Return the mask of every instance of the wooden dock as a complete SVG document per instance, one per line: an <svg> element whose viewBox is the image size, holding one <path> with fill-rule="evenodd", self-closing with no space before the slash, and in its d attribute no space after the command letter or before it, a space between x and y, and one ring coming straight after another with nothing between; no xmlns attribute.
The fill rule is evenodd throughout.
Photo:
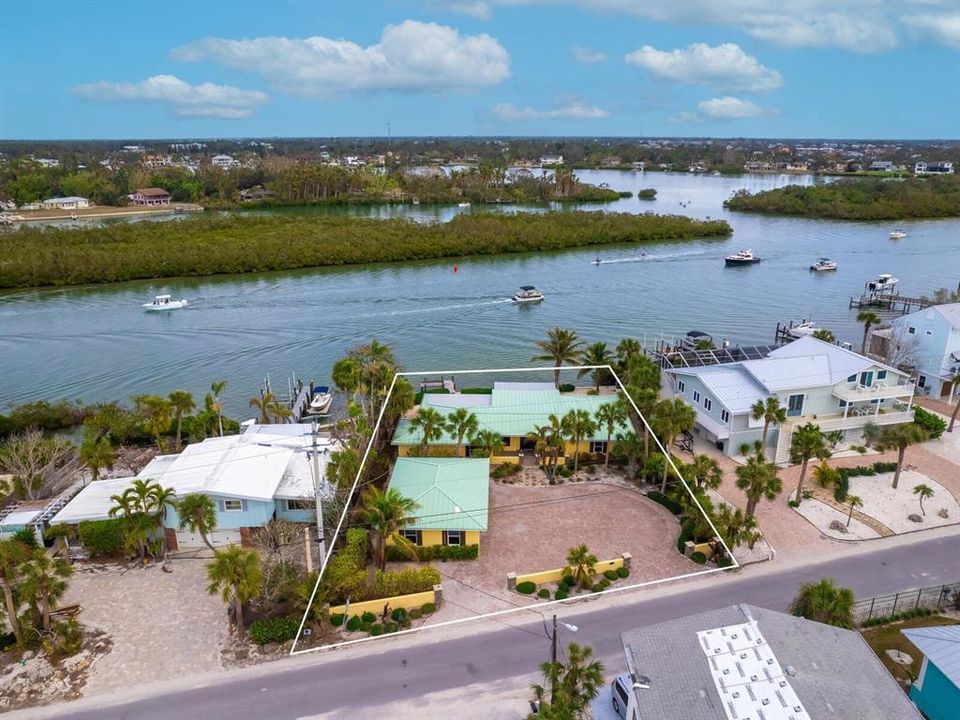
<svg viewBox="0 0 960 720"><path fill-rule="evenodd" d="M901 314L906 314L932 306L936 303L928 298L920 298L888 293L866 292L858 298L850 297L848 308L877 308L892 312L897 312Z"/></svg>

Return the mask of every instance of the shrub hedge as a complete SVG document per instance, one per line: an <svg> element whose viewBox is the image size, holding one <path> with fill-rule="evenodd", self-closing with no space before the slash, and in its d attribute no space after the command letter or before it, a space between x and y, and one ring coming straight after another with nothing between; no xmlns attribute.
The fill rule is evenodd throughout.
<svg viewBox="0 0 960 720"><path fill-rule="evenodd" d="M384 633L392 633L397 632L399 626L396 622L389 621L384 624Z"/></svg>
<svg viewBox="0 0 960 720"><path fill-rule="evenodd" d="M384 629L382 625L377 623L372 625L370 631L370 635L375 637L383 634Z"/></svg>
<svg viewBox="0 0 960 720"><path fill-rule="evenodd" d="M605 578L611 581L616 581L619 577L617 570L608 570L603 573Z"/></svg>
<svg viewBox="0 0 960 720"><path fill-rule="evenodd" d="M536 584L532 582L528 581L523 581L525 582L518 583L516 587L516 591L522 594L526 594L528 595L533 594L536 590Z"/></svg>
<svg viewBox="0 0 960 720"><path fill-rule="evenodd" d="M431 614L436 611L436 607L434 603L427 603L421 606L420 611L421 615L426 615Z"/></svg>
<svg viewBox="0 0 960 720"><path fill-rule="evenodd" d="M901 613L897 613L889 616L875 617L863 622L861 627L870 627L880 625L921 617L926 617L935 614L934 610L927 608L916 608Z"/></svg>
<svg viewBox="0 0 960 720"><path fill-rule="evenodd" d="M362 621L359 626L359 630L363 632L370 632L371 628L372 628L373 624L372 622L368 622Z"/></svg>
<svg viewBox="0 0 960 720"><path fill-rule="evenodd" d="M123 523L121 519L115 519L92 521L84 521L79 524L78 532L81 542L91 557L114 557L122 554L124 545L123 532Z"/></svg>
<svg viewBox="0 0 960 720"><path fill-rule="evenodd" d="M568 383L564 383L559 385L559 391L562 393L566 393L573 392L576 388L574 384Z"/></svg>
<svg viewBox="0 0 960 720"><path fill-rule="evenodd" d="M429 562L435 560L472 560L477 559L479 552L479 546L475 544L458 546L415 546L416 561L423 562ZM387 559L394 562L405 561L413 561L415 560L395 546L390 544L387 548Z"/></svg>
<svg viewBox="0 0 960 720"><path fill-rule="evenodd" d="M361 618L362 622L367 623L374 623L377 619L377 615L372 612L368 611L362 613Z"/></svg>
<svg viewBox="0 0 960 720"><path fill-rule="evenodd" d="M409 619L414 620L420 619L421 615L421 610L418 608L414 608L409 610L408 615Z"/></svg>
<svg viewBox="0 0 960 720"><path fill-rule="evenodd" d="M519 463L507 462L509 463L503 463L495 467L490 473L491 477L498 479L509 477L519 474L521 470L521 467Z"/></svg>
<svg viewBox="0 0 960 720"><path fill-rule="evenodd" d="M620 567L616 572L618 577L622 579L629 577L630 573L629 569L624 567Z"/></svg>
<svg viewBox="0 0 960 720"><path fill-rule="evenodd" d="M361 624L361 620L359 616L354 615L350 617L346 624L346 629L351 632L354 632L360 629Z"/></svg>
<svg viewBox="0 0 960 720"><path fill-rule="evenodd" d="M568 592L561 588L556 591L554 595L554 599L558 600L562 600L568 598Z"/></svg>
<svg viewBox="0 0 960 720"><path fill-rule="evenodd" d="M283 643L296 637L301 619L292 617L279 617L274 619L258 620L251 623L248 629L251 640L258 645L262 646L268 643Z"/></svg>
<svg viewBox="0 0 960 720"><path fill-rule="evenodd" d="M707 560L707 556L703 552L695 551L691 556L692 561L698 564L705 564Z"/></svg>
<svg viewBox="0 0 960 720"><path fill-rule="evenodd" d="M671 498L655 490L653 490L647 493L647 497L655 502L662 505L675 515L679 515L684 511L681 505Z"/></svg>
<svg viewBox="0 0 960 720"><path fill-rule="evenodd" d="M605 589L604 588L601 584L597 583L598 584L593 585L591 589L592 592L597 593L601 592Z"/></svg>
<svg viewBox="0 0 960 720"><path fill-rule="evenodd" d="M939 439L948 425L940 416L926 410L920 406L914 405L914 423L920 426L928 435L932 439Z"/></svg>
<svg viewBox="0 0 960 720"><path fill-rule="evenodd" d="M343 624L345 617L343 614L331 614L329 619L332 626L335 627L339 627Z"/></svg>

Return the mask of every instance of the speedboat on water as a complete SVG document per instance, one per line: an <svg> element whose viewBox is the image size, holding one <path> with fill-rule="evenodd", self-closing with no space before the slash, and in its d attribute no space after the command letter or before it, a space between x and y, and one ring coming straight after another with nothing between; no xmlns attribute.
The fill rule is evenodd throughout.
<svg viewBox="0 0 960 720"><path fill-rule="evenodd" d="M187 306L189 302L185 299L172 300L171 295L159 295L151 302L143 305L144 309L148 311L165 311L179 309Z"/></svg>
<svg viewBox="0 0 960 720"><path fill-rule="evenodd" d="M890 239L902 239L907 237L907 233L902 230L898 229L893 231L889 234Z"/></svg>
<svg viewBox="0 0 960 720"><path fill-rule="evenodd" d="M513 301L516 303L534 303L544 301L544 296L535 286L521 286L518 292L513 297Z"/></svg>
<svg viewBox="0 0 960 720"><path fill-rule="evenodd" d="M471 202L459 202L458 205L459 208L466 208L471 206Z"/></svg>
<svg viewBox="0 0 960 720"><path fill-rule="evenodd" d="M725 263L728 266L746 265L759 263L761 259L755 255L751 249L744 249L733 255L726 256Z"/></svg>
<svg viewBox="0 0 960 720"><path fill-rule="evenodd" d="M832 271L837 270L838 266L837 262L821 256L814 264L810 266L811 270L819 272L824 271Z"/></svg>

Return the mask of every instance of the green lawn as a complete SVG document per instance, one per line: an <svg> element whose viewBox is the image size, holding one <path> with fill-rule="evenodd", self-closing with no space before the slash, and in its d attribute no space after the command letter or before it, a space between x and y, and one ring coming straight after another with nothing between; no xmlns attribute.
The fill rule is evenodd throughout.
<svg viewBox="0 0 960 720"><path fill-rule="evenodd" d="M956 619L935 615L866 629L861 632L864 638L874 651L888 670L905 688L910 680L918 675L920 669L922 657L917 648L899 631L910 628L938 626L960 624ZM897 649L911 656L913 662L908 666L895 663L885 652L890 649Z"/></svg>

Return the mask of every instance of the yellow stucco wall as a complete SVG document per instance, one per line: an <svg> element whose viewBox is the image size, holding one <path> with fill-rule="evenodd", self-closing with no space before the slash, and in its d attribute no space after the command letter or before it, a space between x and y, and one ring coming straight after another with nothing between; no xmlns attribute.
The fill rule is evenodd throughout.
<svg viewBox="0 0 960 720"><path fill-rule="evenodd" d="M538 585L554 582L558 582L563 576L565 568L555 569L518 575L516 579L518 584L522 582L532 582ZM623 557L610 560L602 561L596 563L596 573L599 575L608 570L616 570L623 566Z"/></svg>
<svg viewBox="0 0 960 720"><path fill-rule="evenodd" d="M708 542L704 543L700 543L693 546L693 552L700 552L704 554L709 559L714 553L712 545Z"/></svg>
<svg viewBox="0 0 960 720"><path fill-rule="evenodd" d="M423 547L439 545L443 544L443 530L421 530L421 539ZM479 545L480 539L480 531L473 530L465 531L465 545ZM391 545L395 544L394 539L391 537L387 539L387 544Z"/></svg>
<svg viewBox="0 0 960 720"><path fill-rule="evenodd" d="M426 603L435 603L435 592L433 590L424 592L381 599L359 602L350 604L349 609L350 615L360 615L364 612L371 612L380 615L383 611L385 604L389 604L391 610L400 607L407 609L419 608ZM345 605L330 607L330 614L343 614L345 610Z"/></svg>
<svg viewBox="0 0 960 720"><path fill-rule="evenodd" d="M514 462L519 462L516 453L520 451L522 438L518 436L511 436L508 443L504 445L500 453L491 457L491 465ZM467 452L466 443L461 449L459 455L455 455L456 448L452 445L431 445L431 455L451 457L456 456L465 457ZM416 452L420 445L397 445L398 457L408 457L412 451ZM574 453L575 447L573 442L565 441L561 459L572 458ZM579 446L580 455L590 454L591 441L580 441ZM616 441L611 439L611 448L615 447ZM533 450L526 450L525 453L533 455Z"/></svg>

